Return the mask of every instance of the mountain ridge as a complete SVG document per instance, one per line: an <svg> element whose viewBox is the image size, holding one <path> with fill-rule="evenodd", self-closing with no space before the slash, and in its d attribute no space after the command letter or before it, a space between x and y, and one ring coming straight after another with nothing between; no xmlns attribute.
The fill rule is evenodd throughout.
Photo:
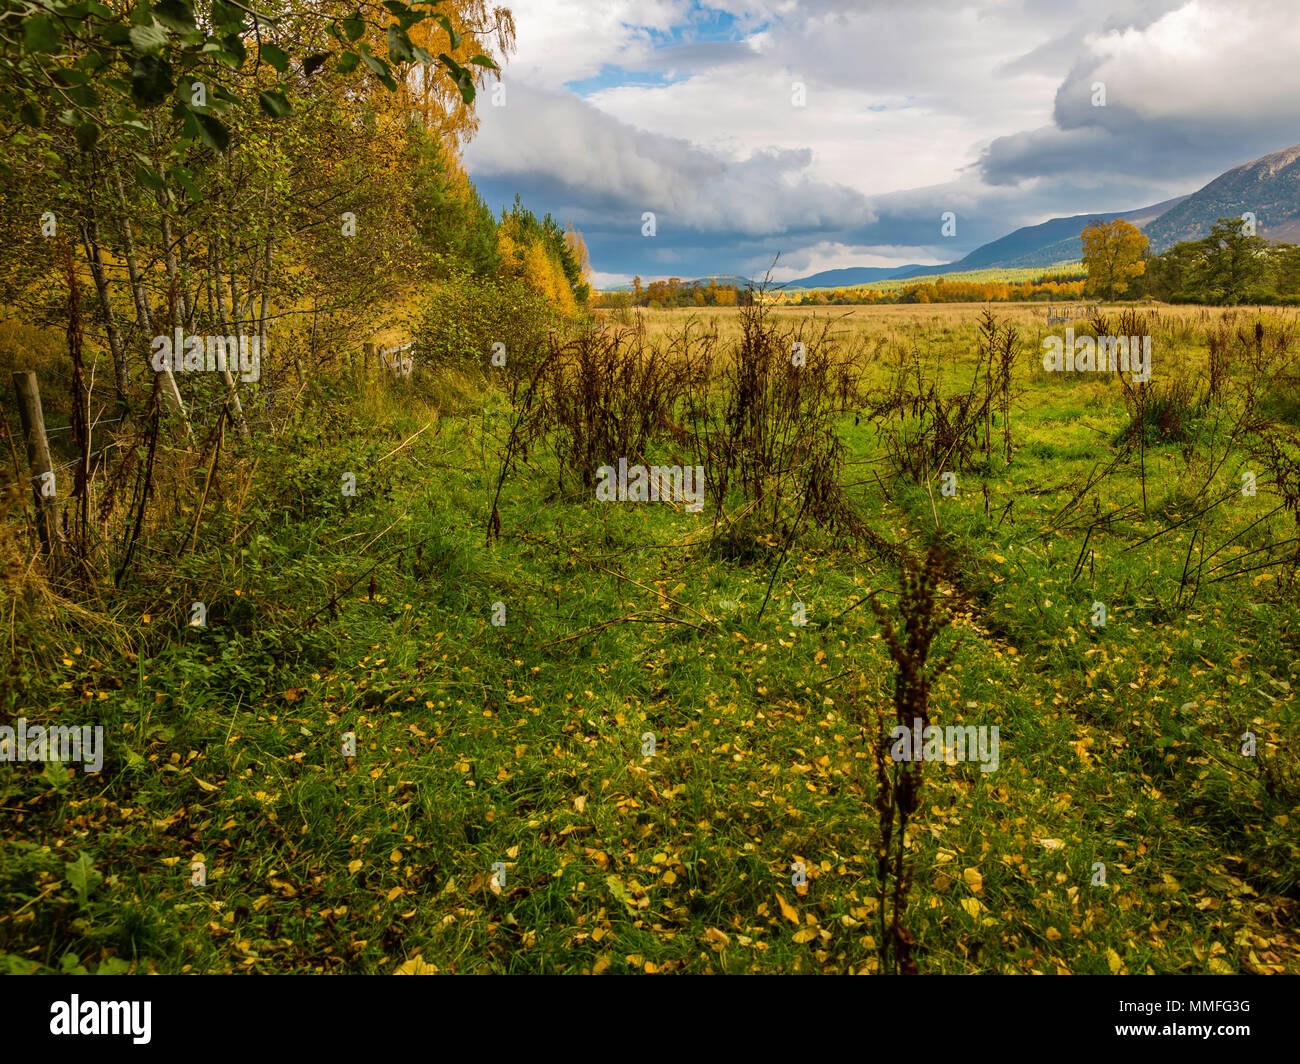
<svg viewBox="0 0 1300 1064"><path fill-rule="evenodd" d="M908 264L895 267L846 267L822 271L779 284L782 289L848 288L881 281L993 268L1045 268L1081 259L1081 231L1091 220L1127 220L1148 235L1152 253L1157 255L1177 243L1206 237L1220 217L1238 217L1248 211L1255 214L1258 234L1273 241L1300 243L1300 144L1270 153L1229 169L1191 193L1132 210L1090 213L1051 218L1031 226L1024 226L972 250L959 261L933 265ZM744 286L751 281L734 274L706 277L688 283L699 285L713 281ZM631 291L632 285L618 285L605 291Z"/></svg>

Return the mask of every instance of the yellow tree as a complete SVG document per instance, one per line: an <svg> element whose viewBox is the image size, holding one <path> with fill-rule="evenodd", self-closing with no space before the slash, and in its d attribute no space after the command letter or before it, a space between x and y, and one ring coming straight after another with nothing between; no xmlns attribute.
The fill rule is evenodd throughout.
<svg viewBox="0 0 1300 1064"><path fill-rule="evenodd" d="M360 103L400 140L409 122L416 121L456 157L478 128L477 99L467 101L460 76L479 93L486 91L491 105L503 105L504 99L499 69L516 47L515 27L511 11L503 7L488 8L486 0L444 0L433 17L407 27L405 32L407 43L393 57L397 63L392 72L392 92L379 91L387 84L378 74L362 83ZM387 47L383 27L367 27L362 43L370 53L380 53ZM448 76L450 63L461 74Z"/></svg>
<svg viewBox="0 0 1300 1064"><path fill-rule="evenodd" d="M434 56L449 53L454 57L471 57L465 67L479 90L485 88L488 77L499 79L498 73L477 62L474 56L482 56L501 65L514 50L516 30L511 10L498 6L489 8L486 0L455 0L438 6L443 14L413 27L410 35L414 44ZM436 78L432 67L416 66L403 86L408 104L419 113L425 127L457 150L478 130L478 119L473 104L466 103L455 85L445 78ZM504 106L504 87L498 83L490 91L492 106Z"/></svg>
<svg viewBox="0 0 1300 1064"><path fill-rule="evenodd" d="M566 224L565 243L574 257L578 265L581 279L585 281L590 275L590 263L589 252L582 234L571 221Z"/></svg>
<svg viewBox="0 0 1300 1064"><path fill-rule="evenodd" d="M1108 223L1094 221L1082 230L1083 262L1088 274L1086 288L1087 294L1096 295L1105 290L1108 300L1127 291L1130 280L1144 273L1146 268L1144 256L1150 241L1133 225L1121 219L1116 219Z"/></svg>

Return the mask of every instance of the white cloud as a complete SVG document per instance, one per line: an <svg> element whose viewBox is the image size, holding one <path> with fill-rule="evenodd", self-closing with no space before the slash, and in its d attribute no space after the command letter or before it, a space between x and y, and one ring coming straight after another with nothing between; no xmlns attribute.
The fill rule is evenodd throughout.
<svg viewBox="0 0 1300 1064"><path fill-rule="evenodd" d="M542 87L557 88L568 82L597 76L604 65L635 66L646 61L652 52L651 30L665 32L685 22L692 4L684 0L513 0L506 4L512 12L517 30L517 50L508 67L508 74Z"/></svg>
<svg viewBox="0 0 1300 1064"><path fill-rule="evenodd" d="M872 0L515 0L519 51L506 67L507 108L480 105L481 130L465 154L473 178L519 189L534 209L573 218L587 233L594 264L611 276L761 271L779 247L790 271L810 272L852 265L952 261L978 243L1051 216L1138 207L1194 189L1223 169L1300 140L1294 102L1300 89L1300 23L1289 0ZM958 211L960 240L935 241L938 210ZM659 234L654 242L637 239L644 209L658 214ZM1106 82L1107 107L1091 106L1091 83ZM807 106L791 106L792 81L806 85ZM589 79L599 87L581 98L564 86ZM736 20L720 34L719 12Z"/></svg>
<svg viewBox="0 0 1300 1064"><path fill-rule="evenodd" d="M936 249L931 247L912 247L893 245L854 245L830 241L823 241L782 254L779 264L772 272L773 279L782 282L824 271L841 268L848 264L860 267L895 267L912 264L922 265L941 264L949 262L951 257L945 253L936 254ZM746 264L747 272L762 273L770 263L752 260Z"/></svg>
<svg viewBox="0 0 1300 1064"><path fill-rule="evenodd" d="M1294 0L1240 0L1227 6L1194 0L1143 28L1128 28L1090 37L1087 42L1090 51L1099 61L1090 78L1106 83L1108 107L1117 105L1145 119L1183 118L1205 123L1256 121L1266 114L1294 117L1300 89L1300 28Z"/></svg>
<svg viewBox="0 0 1300 1064"><path fill-rule="evenodd" d="M811 177L813 157L809 149L762 149L742 158L695 146L685 140L639 129L603 113L572 94L507 83L507 106L482 109L480 133L466 151L466 162L475 177L526 176L565 193L571 202L593 204L606 216L620 212L628 226L640 229L642 211L654 211L661 236L680 229L749 234L780 233L788 230L864 224L872 219L864 197L854 190ZM590 222L592 215L578 214L580 222Z"/></svg>

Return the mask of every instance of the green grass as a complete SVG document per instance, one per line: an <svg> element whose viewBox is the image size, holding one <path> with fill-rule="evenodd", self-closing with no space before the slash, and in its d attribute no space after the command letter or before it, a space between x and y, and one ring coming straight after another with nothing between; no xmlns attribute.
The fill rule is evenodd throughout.
<svg viewBox="0 0 1300 1064"><path fill-rule="evenodd" d="M790 288L789 292L846 290L859 288L883 291L896 291L919 285L944 282L953 283L1019 284L1029 281L1051 280L1066 281L1084 280L1086 272L1081 262L1065 262L1043 267L1018 268L998 267L917 276L900 279L885 279L848 285Z"/></svg>
<svg viewBox="0 0 1300 1064"><path fill-rule="evenodd" d="M104 607L115 627L80 628L67 612L17 604L19 653L5 716L103 724L109 751L101 776L4 766L0 794L9 827L0 852L0 950L11 970L302 971L391 972L416 957L444 972L875 970L873 712L889 704L893 672L862 594L876 588L888 604L899 574L867 550L834 549L813 530L789 555L761 619L758 614L780 543L750 542L747 563L718 556L703 534L711 518L667 506L611 506L565 493L542 451L506 483L500 541L486 545L485 524L507 412L501 395L450 375L407 392L318 397L293 431L261 448L245 514L227 491L204 522L200 547ZM959 476L957 496L933 501L959 566L947 589L957 656L930 699L937 722L1000 726L1000 769L930 764L911 846L916 880L909 916L923 972L1300 971L1293 927L1297 906L1296 687L1300 682L1297 603L1278 566L1178 595L1194 523L1139 542L1192 512L1185 504L1225 444L1211 421L1191 459L1171 445L1147 451L1147 516L1136 461L1122 465L1095 493L1114 523L1093 533L1077 573L1087 521L1054 520L1127 423L1117 383L1036 373L1032 350L1020 364L1013 462ZM929 492L900 485L890 500L851 466L852 494L872 529L919 546L935 529ZM1213 509L1203 520L1211 550L1275 506L1265 487ZM1290 518L1281 513L1236 542L1229 555L1285 537ZM842 426L855 462L875 458L873 435L849 415ZM969 331L956 332L938 365L973 349ZM193 600L208 603L207 629L186 626ZM1250 728L1264 757L1241 757L1239 735ZM357 472L357 498L339 496L339 474ZM1215 486L1235 484L1239 461L1213 472ZM808 605L808 626L790 624L792 602ZM1089 623L1094 600L1108 605L1104 629ZM192 861L205 862L206 886L190 885ZM346 732L356 735L356 758L341 754Z"/></svg>

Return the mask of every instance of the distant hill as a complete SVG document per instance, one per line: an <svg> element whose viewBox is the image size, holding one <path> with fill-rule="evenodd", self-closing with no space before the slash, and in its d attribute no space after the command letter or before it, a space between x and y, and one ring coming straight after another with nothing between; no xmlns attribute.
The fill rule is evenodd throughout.
<svg viewBox="0 0 1300 1064"><path fill-rule="evenodd" d="M1227 171L1162 215L1145 228L1154 252L1162 252L1177 243L1206 237L1219 217L1237 217L1248 211L1256 216L1259 236L1286 242L1300 242L1300 145L1296 145Z"/></svg>
<svg viewBox="0 0 1300 1064"><path fill-rule="evenodd" d="M1024 227L974 250L960 260L949 264L924 266L912 264L892 268L864 267L831 270L786 282L786 289L848 287L881 281L931 277L950 273L1002 268L1015 269L1046 267L1078 262L1082 257L1081 231L1091 221L1099 218L1105 221L1121 218L1141 228L1182 202L1188 197L1179 197L1156 204L1123 212L1101 212L1051 219L1033 226Z"/></svg>
<svg viewBox="0 0 1300 1064"><path fill-rule="evenodd" d="M824 271L813 275L782 283L781 288L830 288L853 287L881 280L895 279L910 272L930 273L947 268L943 266L925 266L910 265L899 267L854 267Z"/></svg>
<svg viewBox="0 0 1300 1064"><path fill-rule="evenodd" d="M738 275L712 275L682 282L695 287L706 287L712 282L720 286L733 286L743 289L751 283L749 279ZM610 292L634 292L634 286L629 283L606 287L601 291ZM752 282L757 286L761 278ZM648 282L643 282L643 288L647 286Z"/></svg>
<svg viewBox="0 0 1300 1064"><path fill-rule="evenodd" d="M976 269L994 267L1021 268L1055 265L1059 263L1079 261L1082 255L1081 231L1092 221L1098 219L1107 222L1120 218L1142 228L1188 198L1179 197L1146 207L1123 212L1100 212L1052 219L1034 226L1025 227L974 250L954 266L963 269Z"/></svg>
<svg viewBox="0 0 1300 1064"><path fill-rule="evenodd" d="M1180 242L1206 237L1220 217L1236 217L1250 210L1256 216L1259 234L1271 240L1300 244L1300 144L1231 169L1193 193L1134 210L1119 212L1096 212L1056 218L1022 228L977 248L958 261L939 266L853 267L824 271L782 283L783 289L847 288L889 280L898 280L976 270L1044 268L1079 261L1082 255L1080 232L1090 221L1122 219L1134 224L1149 237L1153 253L1159 253ZM724 275L693 282L706 285L711 280L744 288L750 280L734 275ZM632 285L622 285L609 291L631 291Z"/></svg>

